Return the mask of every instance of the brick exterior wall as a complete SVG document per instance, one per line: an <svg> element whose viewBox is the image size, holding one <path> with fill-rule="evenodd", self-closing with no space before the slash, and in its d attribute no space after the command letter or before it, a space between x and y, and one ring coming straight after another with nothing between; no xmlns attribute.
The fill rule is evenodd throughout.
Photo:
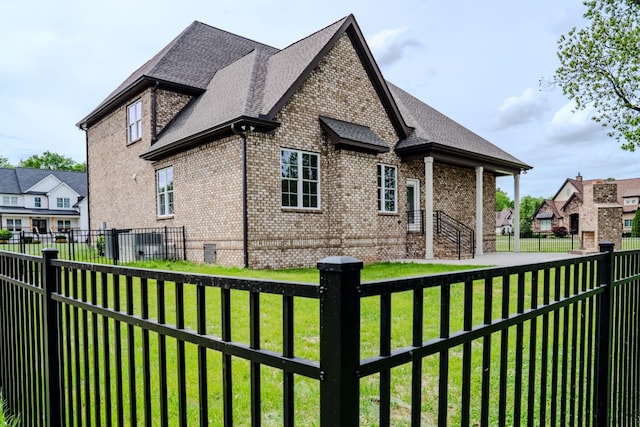
<svg viewBox="0 0 640 427"><path fill-rule="evenodd" d="M583 189L583 205L580 214L581 246L581 250L592 251L597 251L599 242L606 240L614 242L614 247L620 250L622 235L622 207L617 202L617 184L613 183L601 183L595 182L591 185L585 185Z"/></svg>
<svg viewBox="0 0 640 427"><path fill-rule="evenodd" d="M423 159L403 162L393 151L378 155L335 148L320 128L318 116L323 115L369 126L393 148L398 137L348 37L344 34L275 118L282 124L273 134L247 133L247 158L249 265L253 268L277 268L315 265L318 260L331 255L351 255L366 262L424 256L424 234L407 236L406 199L405 186L408 178L420 179L420 206L424 206L424 163ZM217 262L222 265L243 265L241 137L234 136L197 147L155 163L143 160L138 157L150 147L151 88L131 100L142 99L143 121L143 139L127 145L125 104L88 129L88 156L92 228L106 222L108 227L124 228L170 226L185 226L187 234L187 258L201 263L204 259L204 244L216 244ZM280 152L281 147L317 153L320 159L320 210L309 210L281 208ZM434 163L434 206L475 229L475 170ZM377 211L377 164L397 165L397 213L383 214ZM157 218L155 171L172 165L174 173L174 216L167 218ZM495 177L490 173L484 173L484 251L495 251ZM161 130L189 101L190 97L158 89L157 129Z"/></svg>
<svg viewBox="0 0 640 427"><path fill-rule="evenodd" d="M156 132L158 135L175 116L192 98L191 96L170 91L161 89L156 90Z"/></svg>
<svg viewBox="0 0 640 427"><path fill-rule="evenodd" d="M87 130L88 134L87 154L88 172L90 227L96 229L106 223L108 228L134 228L155 226L156 211L155 194L155 173L149 162L142 160L139 156L148 149L151 143L151 90L147 90L132 98ZM128 144L127 133L127 119L126 106L138 99L142 99L142 139Z"/></svg>

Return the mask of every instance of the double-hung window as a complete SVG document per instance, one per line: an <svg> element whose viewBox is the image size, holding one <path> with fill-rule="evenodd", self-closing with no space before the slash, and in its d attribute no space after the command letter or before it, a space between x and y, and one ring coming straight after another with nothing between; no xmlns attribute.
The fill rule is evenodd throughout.
<svg viewBox="0 0 640 427"><path fill-rule="evenodd" d="M397 213L397 167L389 165L379 164L377 166L377 191L378 208L379 212L388 213Z"/></svg>
<svg viewBox="0 0 640 427"><path fill-rule="evenodd" d="M71 228L71 224L70 220L59 220L58 219L57 224L58 231L62 232L67 231Z"/></svg>
<svg viewBox="0 0 640 427"><path fill-rule="evenodd" d="M21 219L7 219L7 229L13 232L20 232L22 229Z"/></svg>
<svg viewBox="0 0 640 427"><path fill-rule="evenodd" d="M320 189L319 176L319 155L315 153L286 149L281 149L281 207L319 209L319 193Z"/></svg>
<svg viewBox="0 0 640 427"><path fill-rule="evenodd" d="M70 198L62 198L58 197L57 200L57 208L70 208Z"/></svg>
<svg viewBox="0 0 640 427"><path fill-rule="evenodd" d="M142 137L142 112L141 110L142 104L141 100L139 100L127 106L128 139L129 143L136 141Z"/></svg>
<svg viewBox="0 0 640 427"><path fill-rule="evenodd" d="M37 208L41 208L42 206L41 197L35 197L34 200L34 206Z"/></svg>
<svg viewBox="0 0 640 427"><path fill-rule="evenodd" d="M173 215L174 211L174 207L173 188L174 184L173 175L173 167L166 167L168 168L161 169L156 172L157 177L157 213L159 217L164 217Z"/></svg>
<svg viewBox="0 0 640 427"><path fill-rule="evenodd" d="M3 196L2 199L2 203L3 205L16 206L18 205L18 197L16 196Z"/></svg>

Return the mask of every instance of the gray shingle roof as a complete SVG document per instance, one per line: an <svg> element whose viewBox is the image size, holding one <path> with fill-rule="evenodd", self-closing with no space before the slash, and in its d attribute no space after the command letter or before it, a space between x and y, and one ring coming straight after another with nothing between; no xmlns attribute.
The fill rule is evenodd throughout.
<svg viewBox="0 0 640 427"><path fill-rule="evenodd" d="M87 187L87 174L83 172L78 172L54 170L26 168L19 167L14 169L0 168L0 193L7 194L24 194L30 188L50 175L54 176L61 181L67 184L75 191L83 197L86 197L88 192Z"/></svg>
<svg viewBox="0 0 640 427"><path fill-rule="evenodd" d="M195 21L152 58L135 71L112 92L86 117L80 121L78 125L85 123L104 109L115 99L124 93L142 79L156 80L199 90L204 90L218 70L224 68L255 49L259 48L274 54L278 49L210 26L201 22Z"/></svg>
<svg viewBox="0 0 640 427"><path fill-rule="evenodd" d="M471 163L485 164L495 171L511 173L531 167L395 86L384 80L358 27L354 17L350 15L281 50L228 33L198 22L192 24L162 50L127 79L81 123L87 124L89 119L109 109L118 97L132 89L140 79L156 79L196 90L195 97L160 133L157 140L142 157L153 160L208 140L230 134L230 124L242 120L262 120L266 131L278 126L274 119L285 102L289 99L342 34L348 34L396 130L400 141L395 148L398 153L417 153L436 148L442 154Z"/></svg>
<svg viewBox="0 0 640 427"><path fill-rule="evenodd" d="M339 145L344 145L367 151L380 152L387 152L391 149L388 144L373 131L370 127L323 116L320 116L320 122L322 126L329 134L334 144Z"/></svg>
<svg viewBox="0 0 640 427"><path fill-rule="evenodd" d="M410 137L399 142L396 146L397 151L416 149L432 144L461 153L465 152L470 155L490 158L516 169L532 169L530 166L471 131L393 84L388 83L402 114L405 118L406 122L415 129Z"/></svg>

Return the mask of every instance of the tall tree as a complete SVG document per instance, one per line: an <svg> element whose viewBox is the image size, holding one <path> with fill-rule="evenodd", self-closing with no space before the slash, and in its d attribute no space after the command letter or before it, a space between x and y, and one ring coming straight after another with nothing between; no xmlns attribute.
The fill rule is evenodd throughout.
<svg viewBox="0 0 640 427"><path fill-rule="evenodd" d="M544 202L544 198L541 197L525 196L520 200L520 233L531 233L533 226L533 216L535 212L540 206Z"/></svg>
<svg viewBox="0 0 640 427"><path fill-rule="evenodd" d="M584 15L589 24L581 29L574 28L558 40L558 56L562 65L556 70L552 82L561 87L564 94L574 101L578 110L593 107L595 112L593 118L597 122L610 129L609 135L619 141L623 149L633 151L640 146L640 0L584 0L587 10Z"/></svg>
<svg viewBox="0 0 640 427"><path fill-rule="evenodd" d="M26 159L19 162L18 166L23 167L40 169L61 170L85 172L87 166L83 163L77 163L72 159L68 157L55 153L46 150L42 155L33 155Z"/></svg>
<svg viewBox="0 0 640 427"><path fill-rule="evenodd" d="M640 237L640 209L636 210L632 224L632 237Z"/></svg>
<svg viewBox="0 0 640 427"><path fill-rule="evenodd" d="M496 212L499 212L506 208L510 207L513 208L514 204L514 202L508 197L507 193L502 190L498 187L496 190Z"/></svg>
<svg viewBox="0 0 640 427"><path fill-rule="evenodd" d="M3 156L0 156L0 168L13 168L13 165L10 164L9 159Z"/></svg>

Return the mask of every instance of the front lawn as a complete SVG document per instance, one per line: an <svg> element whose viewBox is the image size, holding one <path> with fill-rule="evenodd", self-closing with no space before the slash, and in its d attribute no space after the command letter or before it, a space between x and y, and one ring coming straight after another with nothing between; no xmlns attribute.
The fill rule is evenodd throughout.
<svg viewBox="0 0 640 427"><path fill-rule="evenodd" d="M319 283L319 271L316 267L308 268L282 269L276 270L257 270L234 267L224 267L215 265L201 264L185 261L168 261L159 260L155 261L145 261L126 264L133 267L186 272L197 274L207 274L223 276L244 277L269 280L276 280L313 283ZM361 282L442 273L482 268L488 266L466 265L432 264L389 262L379 262L371 264L365 264L361 276Z"/></svg>

